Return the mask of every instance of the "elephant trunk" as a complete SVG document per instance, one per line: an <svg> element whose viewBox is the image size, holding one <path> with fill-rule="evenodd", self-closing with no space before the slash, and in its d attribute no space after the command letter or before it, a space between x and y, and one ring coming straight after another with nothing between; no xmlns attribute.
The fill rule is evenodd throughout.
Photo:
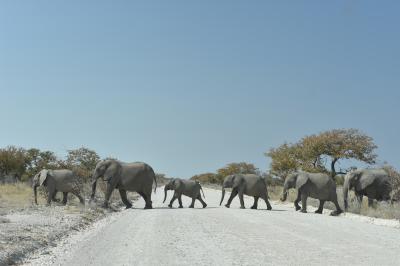
<svg viewBox="0 0 400 266"><path fill-rule="evenodd" d="M288 190L285 186L283 190L282 197L279 199L283 202L284 201L286 201L288 194Z"/></svg>
<svg viewBox="0 0 400 266"><path fill-rule="evenodd" d="M225 189L226 188L222 187L222 194L221 198L220 205L221 206L224 199L225 193Z"/></svg>
<svg viewBox="0 0 400 266"><path fill-rule="evenodd" d="M346 211L348 208L348 194L350 186L350 179L346 177L345 180L343 187L343 193L344 205Z"/></svg>
<svg viewBox="0 0 400 266"><path fill-rule="evenodd" d="M35 183L33 186L34 198L36 206L38 204L37 199L37 187L38 187Z"/></svg>
<svg viewBox="0 0 400 266"><path fill-rule="evenodd" d="M165 193L163 203L166 201L167 194L167 190L168 190L165 186L164 189L164 195Z"/></svg>
<svg viewBox="0 0 400 266"><path fill-rule="evenodd" d="M287 180L286 180L284 185L282 195L280 199L283 202L287 200L288 193L289 189L289 186Z"/></svg>
<svg viewBox="0 0 400 266"><path fill-rule="evenodd" d="M94 178L92 182L92 191L90 199L90 201L94 200L96 191L97 183L97 178Z"/></svg>

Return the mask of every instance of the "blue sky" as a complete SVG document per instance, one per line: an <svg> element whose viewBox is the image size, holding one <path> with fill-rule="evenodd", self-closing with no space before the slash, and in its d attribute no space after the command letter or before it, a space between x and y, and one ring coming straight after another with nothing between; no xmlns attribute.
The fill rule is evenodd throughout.
<svg viewBox="0 0 400 266"><path fill-rule="evenodd" d="M285 142L293 142L305 135L333 128L357 128L374 138L378 146L379 159L400 168L400 105L400 21L398 1L336 1L332 2L306 1L161 1L1 1L0 6L0 117L2 123L0 134L0 146L14 145L52 150L62 157L67 149L86 146L96 150L102 156L113 156L125 161L146 161L158 172L186 178L198 173L213 171L231 162L244 161L251 162L264 171L270 166L264 152Z"/></svg>

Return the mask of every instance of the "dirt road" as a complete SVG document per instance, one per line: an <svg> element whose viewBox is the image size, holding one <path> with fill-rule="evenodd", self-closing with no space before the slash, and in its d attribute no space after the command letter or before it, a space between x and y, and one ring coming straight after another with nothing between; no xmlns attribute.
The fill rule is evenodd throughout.
<svg viewBox="0 0 400 266"><path fill-rule="evenodd" d="M196 203L197 209L169 209L162 203L163 191L159 188L157 194L153 195L153 210L142 210L144 203L141 199L133 205L136 209L126 210L100 222L86 232L75 235L44 254L38 254L26 265L199 265L341 265L345 264L360 265L400 265L400 230L389 226L381 226L345 216L337 217L330 217L327 210L322 216L312 213L304 214L294 211L290 205L272 202L273 211L267 211L264 203L259 203L260 210L239 209L238 198L235 199L230 209L219 207L220 191L205 189L206 201L210 207L200 210L201 203ZM245 206L250 207L252 203L252 198L246 198ZM189 206L189 199L184 198L184 207Z"/></svg>

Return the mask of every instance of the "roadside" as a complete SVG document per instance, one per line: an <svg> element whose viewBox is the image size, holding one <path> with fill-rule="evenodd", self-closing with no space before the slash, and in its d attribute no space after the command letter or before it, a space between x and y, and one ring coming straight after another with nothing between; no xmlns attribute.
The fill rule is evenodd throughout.
<svg viewBox="0 0 400 266"><path fill-rule="evenodd" d="M69 198L69 203L65 206L55 202L49 207L45 206L44 197L39 197L39 205L33 205L32 189L27 185L22 183L14 184L0 185L0 265L17 265L27 256L31 253L40 249L45 253L48 247L56 246L57 242L74 232L83 230L93 223L107 216L122 207L115 192L115 203L112 210L105 210L101 208L97 208L96 204L86 204L86 206L81 206L73 196ZM136 193L129 196L131 200L137 199Z"/></svg>

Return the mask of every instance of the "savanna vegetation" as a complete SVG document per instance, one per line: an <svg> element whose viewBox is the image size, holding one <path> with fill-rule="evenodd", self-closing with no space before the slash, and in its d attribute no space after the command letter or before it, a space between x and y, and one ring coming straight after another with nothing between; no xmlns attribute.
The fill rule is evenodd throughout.
<svg viewBox="0 0 400 266"><path fill-rule="evenodd" d="M237 162L228 164L215 171L196 175L190 178L205 184L213 184L217 186L221 184L225 176L233 174L257 174L266 178L272 199L278 199L282 190L281 187L287 175L295 171L322 172L328 174L335 179L339 190L343 182L344 174L355 167L351 166L344 169L340 167L340 162L347 160L346 166L356 162L362 163L367 167L376 167L377 156L376 151L377 146L371 137L355 129L334 129L303 137L295 143L285 143L268 151L264 154L270 158L270 170L262 173L254 164L245 162ZM95 167L101 158L94 150L84 147L67 151L63 158L58 157L54 152L34 148L26 149L21 147L10 146L0 149L0 183L19 183L24 182L28 185L19 184L14 186L3 186L2 192L3 198L8 190L19 199L28 197L23 192L28 193L29 181L33 176L43 168L56 169L71 169L87 184ZM400 174L392 167L387 165L381 166L390 174L393 190L393 197L400 199ZM165 184L169 178L164 174L156 174L159 185ZM13 190L20 190L22 194L18 194Z"/></svg>

